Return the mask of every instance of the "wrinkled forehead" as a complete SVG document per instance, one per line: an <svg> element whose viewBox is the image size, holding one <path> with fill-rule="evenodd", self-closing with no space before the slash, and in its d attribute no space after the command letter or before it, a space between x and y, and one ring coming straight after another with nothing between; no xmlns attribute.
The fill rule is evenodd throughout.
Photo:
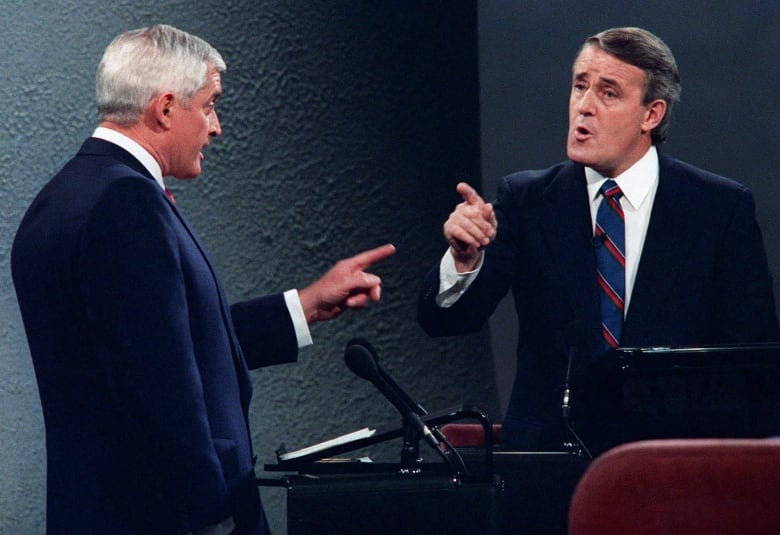
<svg viewBox="0 0 780 535"><path fill-rule="evenodd" d="M620 59L594 44L587 44L581 49L572 66L572 76L573 80L584 79L601 79L619 85L635 82L645 85L646 75L644 70Z"/></svg>

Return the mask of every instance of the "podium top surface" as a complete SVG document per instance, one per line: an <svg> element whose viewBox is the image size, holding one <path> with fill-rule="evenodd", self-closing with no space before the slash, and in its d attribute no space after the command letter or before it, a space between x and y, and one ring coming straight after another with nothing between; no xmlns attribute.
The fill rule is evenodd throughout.
<svg viewBox="0 0 780 535"><path fill-rule="evenodd" d="M624 372L644 372L711 371L780 369L780 343L764 343L760 344L680 346L655 346L619 348L616 352L618 364Z"/></svg>

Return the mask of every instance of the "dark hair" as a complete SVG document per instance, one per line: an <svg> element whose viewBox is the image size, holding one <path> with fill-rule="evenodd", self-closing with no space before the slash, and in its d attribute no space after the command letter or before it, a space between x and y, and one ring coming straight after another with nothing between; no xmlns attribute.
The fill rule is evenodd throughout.
<svg viewBox="0 0 780 535"><path fill-rule="evenodd" d="M681 88L679 72L672 52L662 40L650 32L637 27L624 27L605 30L587 39L580 51L587 46L595 46L624 62L642 69L646 75L646 80L643 103L647 104L656 99L661 99L666 102L667 108L664 117L651 133L652 143L659 144L666 140L674 105L680 100Z"/></svg>

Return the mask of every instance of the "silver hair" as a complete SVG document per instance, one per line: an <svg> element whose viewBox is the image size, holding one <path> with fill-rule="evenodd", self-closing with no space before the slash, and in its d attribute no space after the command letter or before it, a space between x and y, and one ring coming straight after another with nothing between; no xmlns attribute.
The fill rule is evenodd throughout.
<svg viewBox="0 0 780 535"><path fill-rule="evenodd" d="M106 49L97 70L96 89L99 122L110 121L123 126L134 124L151 100L168 90L182 100L184 106L189 106L191 99L198 90L205 86L209 69L213 68L220 72L226 70L226 64L218 51L205 41L195 36L167 25L157 25L126 32L116 37Z"/></svg>

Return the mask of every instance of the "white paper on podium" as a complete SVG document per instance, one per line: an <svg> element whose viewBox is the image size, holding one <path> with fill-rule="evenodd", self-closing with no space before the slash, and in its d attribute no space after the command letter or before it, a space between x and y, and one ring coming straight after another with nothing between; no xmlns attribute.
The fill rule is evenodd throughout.
<svg viewBox="0 0 780 535"><path fill-rule="evenodd" d="M376 429L367 428L363 428L307 447L305 447L294 451L281 454L278 457L279 461L288 461L311 454L326 450L332 447L341 445L373 436L376 432Z"/></svg>

